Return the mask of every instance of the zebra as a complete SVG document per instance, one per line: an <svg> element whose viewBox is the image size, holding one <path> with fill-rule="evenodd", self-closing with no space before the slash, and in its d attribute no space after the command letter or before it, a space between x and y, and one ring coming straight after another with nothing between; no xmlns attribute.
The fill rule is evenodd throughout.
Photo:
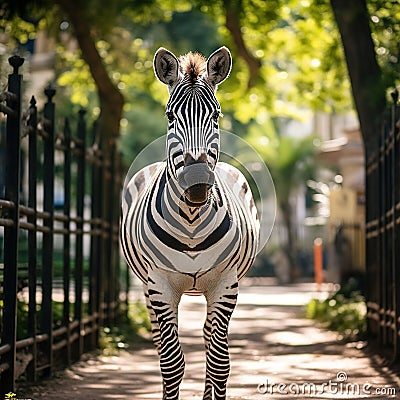
<svg viewBox="0 0 400 400"><path fill-rule="evenodd" d="M166 110L168 125L166 140L166 161L153 163L138 171L126 184L122 199L120 238L122 250L128 264L143 283L146 303L151 322L153 340L158 351L163 385L163 400L179 399L179 386L183 378L185 365L183 352L178 337L178 305L183 294L204 295L207 303L207 313L203 331L206 355L206 370L204 400L217 399L226 399L226 388L230 367L227 332L229 322L237 301L238 283L250 267L257 253L260 225L250 186L241 172L230 164L219 161L219 119L222 115L220 105L215 96L217 88L230 74L233 59L228 48L221 47L210 55L207 60L200 54L190 52L178 58L166 48L159 48L155 54L153 64L155 74L159 81L167 86L169 94Z"/></svg>

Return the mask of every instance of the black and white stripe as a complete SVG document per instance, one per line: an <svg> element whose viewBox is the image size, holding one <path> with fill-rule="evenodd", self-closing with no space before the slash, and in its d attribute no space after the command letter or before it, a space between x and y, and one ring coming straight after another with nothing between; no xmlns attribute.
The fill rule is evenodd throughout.
<svg viewBox="0 0 400 400"><path fill-rule="evenodd" d="M154 62L156 74L162 82L168 85L170 96L166 109L168 124L166 161L150 165L137 172L124 189L120 235L123 252L128 263L135 273L143 282L147 305L152 323L153 338L158 350L164 386L164 400L178 399L179 387L184 371L184 357L178 340L177 319L178 305L182 294L203 294L207 301L207 316L204 326L207 367L204 399L226 399L226 383L229 373L229 357L227 337L228 322L235 307L238 290L238 280L242 278L252 263L257 251L259 232L259 221L249 185L243 175L235 168L229 164L218 162L219 146L218 118L220 114L220 107L215 95L216 85L224 80L230 71L231 60L229 51L222 47L210 56L206 64L206 70L200 77L184 70L177 57L163 48L156 53ZM192 63L199 63L199 58L194 57ZM190 65L194 70L198 65Z"/></svg>

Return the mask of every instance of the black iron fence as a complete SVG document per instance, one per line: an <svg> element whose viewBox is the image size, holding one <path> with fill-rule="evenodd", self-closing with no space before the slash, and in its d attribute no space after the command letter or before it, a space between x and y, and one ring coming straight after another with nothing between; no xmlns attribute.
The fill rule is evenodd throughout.
<svg viewBox="0 0 400 400"><path fill-rule="evenodd" d="M115 148L105 150L94 129L89 131L86 126L84 109L79 112L76 129L66 119L60 132L56 126L54 97L57 92L49 86L45 91L46 100L42 113L38 113L35 98L31 99L27 113L21 111L21 76L18 71L24 60L17 56L8 59L14 71L9 76L7 91L2 94L0 109L5 116L2 123L1 155L0 172L4 179L3 189L0 181L0 284L1 323L0 364L0 396L15 390L15 382L22 373L30 382L50 374L59 362L65 366L78 359L83 352L96 347L101 326L116 324L120 311L119 295L121 286L119 266L118 223L119 196L121 184L121 168L119 155Z"/></svg>
<svg viewBox="0 0 400 400"><path fill-rule="evenodd" d="M387 348L393 356L394 361L398 361L400 357L400 128L400 108L397 104L399 95L397 91L392 94L394 102L388 120L383 126L380 135L380 147L372 154L367 154L366 175L366 213L367 217L366 230L367 301L369 331L376 339L382 349Z"/></svg>

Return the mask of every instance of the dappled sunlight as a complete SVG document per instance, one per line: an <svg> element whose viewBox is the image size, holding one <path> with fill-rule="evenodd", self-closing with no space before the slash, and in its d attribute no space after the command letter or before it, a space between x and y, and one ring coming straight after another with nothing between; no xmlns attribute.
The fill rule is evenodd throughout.
<svg viewBox="0 0 400 400"><path fill-rule="evenodd" d="M241 289L240 297L246 301L238 304L231 321L229 332L229 341L231 364L231 373L228 383L228 400L250 399L254 400L307 398L311 396L291 396L286 394L262 392L262 388L271 390L271 384L296 385L299 389L303 384L316 390L331 380L335 382L338 373L345 372L348 383L358 385L371 384L372 391L376 388L391 387L395 384L393 378L374 366L363 350L363 342L346 344L337 340L336 333L320 329L312 320L304 319L304 304L298 304L315 294L313 285L263 286L251 286L249 279ZM162 389L157 352L151 342L132 344L131 350L121 352L119 357L99 357L95 360L75 366L68 379L68 392L72 391L81 397L91 399L96 392L96 400L131 398L137 400L161 400ZM205 354L202 333L202 329L206 313L204 296L183 296L179 309L179 327L180 339L185 356L186 365L180 399L201 400L204 388L205 366ZM383 397L371 395L367 397L326 393L311 398L322 399L378 399ZM58 400L61 395L56 384L53 397L49 390L43 396L35 395L35 400ZM254 297L256 304L249 302Z"/></svg>
<svg viewBox="0 0 400 400"><path fill-rule="evenodd" d="M2 0L0 7L0 113L0 396L48 400L97 399L160 399L162 395L160 360L167 387L165 363L182 366L171 301L187 285L165 273L176 271L193 278L193 291L206 290L213 299L207 332L213 337L208 369L227 372L225 338L229 334L231 369L229 399L292 398L286 394L259 390L264 381L275 384L340 382L371 385L372 389L394 386L393 377L370 361L377 354L396 368L400 358L398 245L400 200L397 184L399 173L400 2L391 0L184 1L67 1ZM207 307L204 297L182 296L177 329L187 365L180 398L202 399L205 370L203 330ZM133 290L130 266L144 283L151 317L158 319L162 341L158 354L152 342L136 338L126 345L120 317L128 308ZM371 394L321 393L320 399L385 399L393 396L375 391ZM261 278L243 279L235 311L236 271L241 279L258 252L251 273ZM140 171L122 192L121 174L131 162ZM118 357L84 353L106 344L114 347ZM69 366L53 385L35 385L65 365ZM234 253L237 261L212 274L201 275L216 264L231 261ZM310 278L340 283L340 289L328 284L296 283ZM377 346L365 352L366 342L344 343L366 337ZM132 325L145 327L145 308ZM177 56L193 49L191 55L180 59L160 45L169 47ZM141 169L147 164L167 160L162 166ZM243 177L223 162L240 167ZM26 385L27 393L12 393L20 386ZM276 276L281 285L260 276ZM119 257L120 249L125 253L128 266ZM180 94L188 95L189 101L177 101ZM231 318L228 332L222 326ZM207 61L199 54L211 54ZM215 90L229 76L220 91Z"/></svg>
<svg viewBox="0 0 400 400"><path fill-rule="evenodd" d="M290 346L309 345L317 343L326 341L326 332L315 332L315 328L308 328L310 329L305 328L298 332L290 331L283 331L273 332L264 336L264 341L274 342L278 344L282 344ZM334 339L336 335L332 334L332 336Z"/></svg>

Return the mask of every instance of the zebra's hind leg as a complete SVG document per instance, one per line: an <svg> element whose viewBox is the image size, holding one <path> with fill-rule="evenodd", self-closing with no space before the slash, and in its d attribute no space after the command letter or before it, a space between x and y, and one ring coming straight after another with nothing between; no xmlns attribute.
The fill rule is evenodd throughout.
<svg viewBox="0 0 400 400"><path fill-rule="evenodd" d="M183 352L178 337L178 322L177 317L179 300L182 294L179 285L175 285L172 279L168 279L162 271L156 270L149 273L147 286L148 292L148 301L157 321L159 328L159 339L155 341L158 346L161 373L163 381L163 400L179 400L179 387L183 377L185 365Z"/></svg>
<svg viewBox="0 0 400 400"><path fill-rule="evenodd" d="M233 311L236 305L238 290L238 285L236 271L232 271L214 287L205 293L207 301L207 318L204 327L204 338L206 346L206 375L205 390L203 400L226 400L226 387L230 369L230 365L228 343L228 326Z"/></svg>

